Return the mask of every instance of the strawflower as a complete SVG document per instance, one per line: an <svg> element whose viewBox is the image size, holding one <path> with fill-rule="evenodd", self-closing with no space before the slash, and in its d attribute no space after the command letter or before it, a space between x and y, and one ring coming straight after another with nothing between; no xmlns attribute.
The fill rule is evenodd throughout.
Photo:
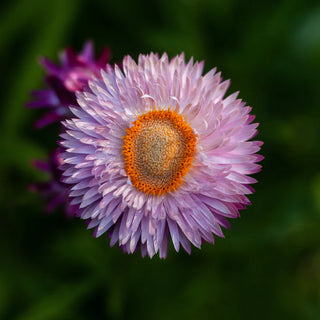
<svg viewBox="0 0 320 320"><path fill-rule="evenodd" d="M61 146L66 150L61 153L64 182L71 186L71 204L79 206L79 215L88 221L88 228L95 228L94 235L98 237L106 232L111 239L110 245L117 243L126 252L131 253L140 248L143 256L147 254L151 257L157 253L162 258L166 257L170 238L177 252L181 246L190 254L192 244L199 248L204 241L214 242L214 235L223 237L221 227L230 228L227 218L239 218L239 211L251 203L246 196L254 191L250 185L257 181L249 175L259 171L261 166L257 164L263 157L256 154L263 142L249 140L256 135L258 123L252 123L254 116L250 114L251 109L234 94L224 98L230 81L222 81L221 75L214 69L202 76L203 62L194 63L192 59L186 64L183 53L169 61L167 55L140 55L137 64L129 55L123 59L122 69L108 65L101 72L101 77L89 81L89 86L76 94L79 107L70 107L74 117L63 121L66 130L62 135Z"/></svg>

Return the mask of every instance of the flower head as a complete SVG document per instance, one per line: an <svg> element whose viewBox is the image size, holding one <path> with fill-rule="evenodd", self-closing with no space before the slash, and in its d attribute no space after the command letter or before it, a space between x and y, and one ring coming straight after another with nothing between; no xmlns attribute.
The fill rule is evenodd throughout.
<svg viewBox="0 0 320 320"><path fill-rule="evenodd" d="M247 141L257 134L257 123L252 123L254 116L250 115L251 108L237 98L237 92L223 99L230 81L222 81L221 75L214 69L202 76L203 62L185 62L183 53L169 61L165 53L160 59L156 54L140 55L137 65L129 55L123 59L123 70L109 65L102 72L102 78L89 81L89 87L78 93L77 97L80 108L71 108L75 118L64 121L66 131L62 135L61 145L65 148L62 167L64 182L72 186L70 194L73 204L79 205L81 218L89 220L88 228L95 228L95 236L99 236L105 232L111 237L111 246L118 242L125 252L133 252L140 247L143 255L147 254L151 257L158 252L161 258L166 257L170 237L177 252L181 246L190 253L190 243L199 248L203 241L214 242L213 234L223 237L221 226L229 228L228 218L239 217L239 210L251 203L246 196L254 191L249 185L257 181L247 175L260 171L260 165L256 164L263 157L255 154L263 143L256 141Z"/></svg>
<svg viewBox="0 0 320 320"><path fill-rule="evenodd" d="M66 49L60 54L60 65L56 65L45 57L40 58L40 62L47 74L45 81L48 88L42 90L32 91L35 100L26 105L31 108L47 108L49 111L41 118L35 124L37 128L41 128L49 124L65 119L65 117L70 115L69 105L77 105L75 92L82 89L87 84L89 79L100 76L100 69L104 67L109 60L110 56L109 48L105 47L97 61L94 56L94 50L92 42L88 41L85 44L81 53L78 56L71 47Z"/></svg>

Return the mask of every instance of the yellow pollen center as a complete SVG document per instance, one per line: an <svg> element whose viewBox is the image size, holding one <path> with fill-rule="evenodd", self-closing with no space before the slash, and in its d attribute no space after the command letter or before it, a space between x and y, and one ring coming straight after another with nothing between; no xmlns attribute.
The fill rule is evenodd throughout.
<svg viewBox="0 0 320 320"><path fill-rule="evenodd" d="M123 152L125 165L125 169L133 185L138 189L148 194L157 195L163 195L178 188L182 183L182 179L189 170L196 150L196 136L192 129L182 116L168 109L169 110L153 110L138 117L131 128L127 130L126 134L123 138L124 142L123 147Z"/></svg>

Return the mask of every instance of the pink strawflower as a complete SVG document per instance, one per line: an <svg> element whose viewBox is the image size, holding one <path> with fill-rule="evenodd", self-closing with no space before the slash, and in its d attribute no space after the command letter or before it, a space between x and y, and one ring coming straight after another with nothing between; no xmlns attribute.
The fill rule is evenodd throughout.
<svg viewBox="0 0 320 320"><path fill-rule="evenodd" d="M259 171L261 166L255 163L264 158L256 154L263 142L248 140L256 135L258 123L252 123L254 116L249 114L252 109L237 98L238 92L223 99L230 81L222 81L220 74L214 69L202 76L203 62L193 64L193 58L186 64L183 53L169 61L165 53L160 59L157 54L139 55L138 65L129 55L123 59L123 72L116 66L107 65L106 69L101 71L102 78L89 81L89 87L76 94L79 107L71 109L75 118L63 122L66 130L62 135L61 145L66 149L61 155L64 182L71 185L72 204L79 205L81 218L89 220L88 228L95 228L95 236L99 236L106 232L111 239L111 246L118 242L125 252L132 253L140 247L143 256L147 254L151 257L158 252L161 259L166 257L170 237L177 252L181 245L189 254L191 250L190 243L199 248L204 241L214 242L213 234L223 238L221 227L229 228L228 218L237 218L240 210L251 204L246 195L254 191L249 185L257 181L249 175Z"/></svg>
<svg viewBox="0 0 320 320"><path fill-rule="evenodd" d="M27 104L27 107L34 108L47 108L48 112L36 122L35 127L41 128L49 124L61 121L70 115L69 105L77 105L75 92L82 89L87 84L89 79L100 76L100 69L104 68L110 57L110 50L105 46L99 58L96 60L94 56L94 49L91 41L87 41L84 46L82 51L78 56L71 47L66 49L60 54L60 65L56 65L45 57L41 57L40 62L47 74L45 80L48 88L41 90L33 91L32 94L35 100Z"/></svg>

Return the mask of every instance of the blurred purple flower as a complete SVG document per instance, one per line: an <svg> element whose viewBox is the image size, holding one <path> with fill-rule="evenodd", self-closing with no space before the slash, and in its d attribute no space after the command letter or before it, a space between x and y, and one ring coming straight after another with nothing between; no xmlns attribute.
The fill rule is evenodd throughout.
<svg viewBox="0 0 320 320"><path fill-rule="evenodd" d="M34 108L44 108L48 109L47 113L35 123L36 128L41 128L47 125L63 120L70 115L69 105L77 105L75 96L75 92L81 89L88 84L88 80L94 77L100 77L100 69L104 68L110 57L110 53L109 48L105 47L97 61L94 56L94 49L91 41L87 41L79 55L71 48L65 49L60 55L60 65L56 65L45 57L40 57L40 63L47 73L45 80L47 87L46 89L38 90L32 92L35 101L27 103L27 107Z"/></svg>
<svg viewBox="0 0 320 320"><path fill-rule="evenodd" d="M77 205L70 204L68 193L69 186L62 182L61 179L62 172L57 168L62 164L63 160L61 157L60 151L58 149L51 154L47 161L41 160L33 160L33 166L39 170L49 175L49 180L45 182L32 184L30 186L30 190L39 192L46 202L46 212L50 213L54 211L57 207L62 206L65 213L67 217L72 217L78 214L79 209Z"/></svg>
<svg viewBox="0 0 320 320"><path fill-rule="evenodd" d="M204 241L214 242L213 234L223 237L221 226L229 228L228 218L239 218L239 211L251 203L246 196L254 191L249 185L257 181L249 175L259 171L261 166L257 164L263 157L256 154L263 142L249 140L257 134L257 123L252 123L255 117L250 114L251 109L234 94L224 98L230 81L222 81L221 75L213 69L202 77L203 62L193 64L193 58L186 64L183 54L169 61L165 53L161 58L153 54L140 56L137 65L129 55L123 59L123 72L117 67L108 66L102 71L102 78L89 81L89 86L77 94L79 107L71 109L75 117L63 122L66 128L61 145L66 149L61 155L64 181L72 187L70 193L73 205L79 205L81 218L89 221L88 228L95 228L94 235L98 237L106 231L111 239L111 246L118 242L125 252L132 253L140 247L143 256L147 254L151 257L158 252L161 259L166 257L170 237L177 252L181 245L189 254L191 250L190 242L199 248Z"/></svg>
<svg viewBox="0 0 320 320"><path fill-rule="evenodd" d="M40 62L47 74L45 80L48 88L41 90L33 91L32 94L35 100L27 104L27 107L34 108L46 108L48 111L35 124L36 128L41 128L52 123L57 123L71 116L69 106L77 106L75 92L88 85L88 80L97 77L101 76L100 69L105 67L110 57L110 53L109 48L105 47L97 60L94 56L94 48L91 41L87 41L79 55L71 48L66 48L60 55L60 65L56 65L45 57L40 57ZM58 149L49 156L48 161L34 160L33 163L36 168L49 174L50 180L46 182L32 184L30 188L39 192L47 202L46 211L51 212L58 206L64 206L65 211L67 216L74 216L77 211L77 206L71 205L68 197L66 184L60 181L61 177L61 173L59 169L60 154Z"/></svg>

